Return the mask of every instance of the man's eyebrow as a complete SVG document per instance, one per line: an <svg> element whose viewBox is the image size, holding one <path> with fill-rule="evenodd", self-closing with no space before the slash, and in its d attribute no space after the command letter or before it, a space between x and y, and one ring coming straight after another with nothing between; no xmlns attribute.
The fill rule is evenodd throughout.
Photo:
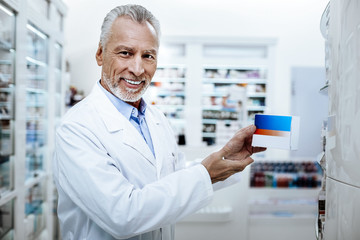
<svg viewBox="0 0 360 240"><path fill-rule="evenodd" d="M131 51L129 52L133 51L133 48L122 45L118 45L114 50L115 52L118 51L122 50Z"/></svg>
<svg viewBox="0 0 360 240"><path fill-rule="evenodd" d="M157 54L157 50L153 49L149 50L145 50L144 52L145 54L149 54L156 55Z"/></svg>
<svg viewBox="0 0 360 240"><path fill-rule="evenodd" d="M114 52L122 51L126 51L131 52L135 51L134 48L123 45L119 45L115 47ZM148 49L150 50L145 50L144 53L147 54L157 55L157 50L155 49Z"/></svg>

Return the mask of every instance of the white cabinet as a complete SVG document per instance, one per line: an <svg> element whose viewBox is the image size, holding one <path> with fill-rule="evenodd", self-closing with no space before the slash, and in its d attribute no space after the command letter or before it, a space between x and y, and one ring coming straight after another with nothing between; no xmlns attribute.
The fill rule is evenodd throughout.
<svg viewBox="0 0 360 240"><path fill-rule="evenodd" d="M64 97L62 85L64 68L62 53L64 41L62 27L62 22L66 12L66 6L59 0L39 0L35 1L25 0L1 0L0 5L0 239L52 239L57 234L54 225L54 199L55 199L51 165L54 143L54 127L64 108Z"/></svg>

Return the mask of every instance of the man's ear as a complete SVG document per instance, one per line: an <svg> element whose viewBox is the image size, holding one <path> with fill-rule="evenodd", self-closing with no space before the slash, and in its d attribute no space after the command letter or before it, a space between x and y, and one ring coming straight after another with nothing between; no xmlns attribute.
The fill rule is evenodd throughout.
<svg viewBox="0 0 360 240"><path fill-rule="evenodd" d="M102 66L103 62L103 51L101 43L99 43L98 48L96 54L96 59L98 66Z"/></svg>

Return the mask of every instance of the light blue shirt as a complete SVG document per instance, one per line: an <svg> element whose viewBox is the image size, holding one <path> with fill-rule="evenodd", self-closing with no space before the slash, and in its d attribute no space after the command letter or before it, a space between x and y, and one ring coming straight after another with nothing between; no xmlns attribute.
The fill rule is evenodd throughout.
<svg viewBox="0 0 360 240"><path fill-rule="evenodd" d="M155 154L151 137L146 121L145 117L145 113L147 105L143 99L142 98L139 106L139 110L129 104L118 98L103 88L99 80L97 83L106 95L116 108L124 117L130 121L130 122L137 130L143 137L143 138L149 147L155 158Z"/></svg>

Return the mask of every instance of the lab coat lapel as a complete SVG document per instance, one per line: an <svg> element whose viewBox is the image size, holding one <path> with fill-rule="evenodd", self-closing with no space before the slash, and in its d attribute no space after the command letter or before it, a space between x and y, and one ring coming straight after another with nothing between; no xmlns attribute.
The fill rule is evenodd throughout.
<svg viewBox="0 0 360 240"><path fill-rule="evenodd" d="M121 134L121 137L119 137L124 143L137 151L153 165L155 166L156 164L154 156L144 139L141 135L136 129L115 107L107 97L102 91L98 85L96 84L91 94L94 95L94 103L96 108L99 113L99 117L101 117L108 131L112 134Z"/></svg>
<svg viewBox="0 0 360 240"><path fill-rule="evenodd" d="M131 125L127 127L122 129L123 137L123 143L131 147L136 150L146 158L151 164L155 166L156 165L156 161L152 152L142 136L141 135L129 121L126 121L128 122L124 124Z"/></svg>
<svg viewBox="0 0 360 240"><path fill-rule="evenodd" d="M163 164L164 155L164 151L166 148L165 143L166 139L161 139L163 135L164 134L161 134L163 130L162 127L163 127L160 120L155 118L151 112L150 109L147 109L146 114L147 124L149 129L153 144L154 152L155 152L157 171L157 176L159 180L161 177L161 171Z"/></svg>

